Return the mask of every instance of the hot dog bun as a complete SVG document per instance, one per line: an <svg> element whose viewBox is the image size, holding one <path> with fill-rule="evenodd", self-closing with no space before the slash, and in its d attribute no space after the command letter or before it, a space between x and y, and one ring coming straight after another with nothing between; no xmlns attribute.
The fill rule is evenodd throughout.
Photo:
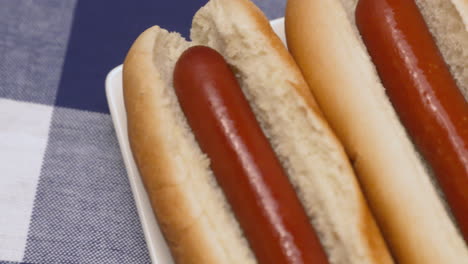
<svg viewBox="0 0 468 264"><path fill-rule="evenodd" d="M187 42L175 33L170 33L156 26L145 31L135 42L130 50L124 63L123 74L125 106L128 118L128 130L132 151L152 204L153 209L177 263L252 263L256 262L222 192L216 182L209 168L209 162L198 146L182 112L173 89L172 76L175 63L183 51L192 45L208 45L222 54L234 70L263 130L288 174L310 219L318 233L331 263L393 263L389 253L364 199L352 169L342 147L324 120L300 72L284 46L271 29L267 19L252 3L246 0L212 0L193 17L192 42Z"/></svg>
<svg viewBox="0 0 468 264"><path fill-rule="evenodd" d="M289 0L286 13L286 31L289 49L302 71L325 116L343 143L348 154L352 161L367 197L394 255L399 263L425 263L429 264L446 263L468 263L468 251L466 245L451 219L430 177L430 172L420 158L399 120L387 96L355 25L354 12L357 0L339 0L319 1ZM466 1L432 0L417 1L443 55L466 98L468 83L468 35L464 21L466 21Z"/></svg>

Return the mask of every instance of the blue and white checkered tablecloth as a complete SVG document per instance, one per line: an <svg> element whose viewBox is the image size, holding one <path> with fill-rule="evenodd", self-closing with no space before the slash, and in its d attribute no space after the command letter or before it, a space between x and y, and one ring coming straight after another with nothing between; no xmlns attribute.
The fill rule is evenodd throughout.
<svg viewBox="0 0 468 264"><path fill-rule="evenodd" d="M150 263L148 253L105 99L104 80L108 71L123 61L125 55L133 40L146 28L156 24L187 36L193 14L207 0L98 0L0 0L0 264L13 263ZM255 0L257 4L263 9L270 19L282 16L286 0Z"/></svg>

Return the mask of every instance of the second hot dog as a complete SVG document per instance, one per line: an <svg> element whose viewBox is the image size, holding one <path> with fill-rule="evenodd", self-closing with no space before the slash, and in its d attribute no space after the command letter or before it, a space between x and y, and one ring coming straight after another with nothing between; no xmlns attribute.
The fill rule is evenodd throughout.
<svg viewBox="0 0 468 264"><path fill-rule="evenodd" d="M360 0L356 10L356 21L364 42L375 64L386 91L402 122L423 156L429 163L433 170L466 241L468 241L468 104L453 78L432 37L416 4L413 0Z"/></svg>
<svg viewBox="0 0 468 264"><path fill-rule="evenodd" d="M398 262L434 264L445 263L468 263L468 248L457 226L466 234L468 181L467 168L467 137L468 51L467 10L461 0L334 0L322 1L288 0L285 23L289 49L300 67L325 115L345 146L385 236ZM439 193L439 185L445 193L449 207ZM437 50L433 37L441 51ZM450 211L456 217L453 222Z"/></svg>

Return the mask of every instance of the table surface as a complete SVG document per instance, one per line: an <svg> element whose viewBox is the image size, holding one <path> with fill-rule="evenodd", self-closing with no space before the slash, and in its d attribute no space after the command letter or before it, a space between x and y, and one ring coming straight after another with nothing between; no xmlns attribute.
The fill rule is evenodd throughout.
<svg viewBox="0 0 468 264"><path fill-rule="evenodd" d="M150 260L115 134L105 97L104 82L106 74L115 66L121 64L133 40L145 29L155 24L173 31L178 31L187 38L193 13L204 4L207 0L138 0L134 1L114 0L87 1L81 0L0 0L0 213L0 264L21 263L149 263ZM285 0L253 0L271 20L283 15Z"/></svg>

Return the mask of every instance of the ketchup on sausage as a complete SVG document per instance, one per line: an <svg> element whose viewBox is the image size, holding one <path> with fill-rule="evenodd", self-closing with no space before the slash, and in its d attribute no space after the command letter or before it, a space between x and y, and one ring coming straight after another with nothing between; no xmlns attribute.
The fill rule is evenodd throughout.
<svg viewBox="0 0 468 264"><path fill-rule="evenodd" d="M179 102L198 143L202 150L210 159L210 165L219 184L223 190L244 233L259 263L328 263L326 255L292 186L266 137L263 133L231 70L221 55L213 49L202 46L195 46L185 51L176 64L174 74L174 86Z"/></svg>
<svg viewBox="0 0 468 264"><path fill-rule="evenodd" d="M450 73L414 0L360 0L356 10L356 22L365 43L388 95L400 119L422 155L429 162L444 193L449 205L466 241L468 241L468 105Z"/></svg>

